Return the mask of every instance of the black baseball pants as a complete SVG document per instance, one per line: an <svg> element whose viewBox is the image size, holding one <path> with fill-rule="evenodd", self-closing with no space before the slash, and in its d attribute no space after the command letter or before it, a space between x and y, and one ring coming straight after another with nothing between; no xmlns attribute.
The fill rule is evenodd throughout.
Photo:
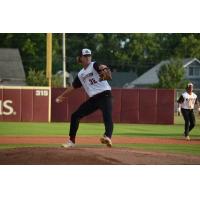
<svg viewBox="0 0 200 200"><path fill-rule="evenodd" d="M94 112L99 109L101 110L103 116L103 120L105 127L105 131L104 135L110 138L112 137L113 128L112 113L112 98L111 91L108 90L94 96L90 98L79 107L71 116L70 130L69 135L71 140L75 142L75 139L76 135L79 125L80 119Z"/></svg>
<svg viewBox="0 0 200 200"><path fill-rule="evenodd" d="M195 127L195 116L193 110L194 109L183 109L182 107L181 111L185 122L185 133L184 131L185 136L188 136L190 131Z"/></svg>

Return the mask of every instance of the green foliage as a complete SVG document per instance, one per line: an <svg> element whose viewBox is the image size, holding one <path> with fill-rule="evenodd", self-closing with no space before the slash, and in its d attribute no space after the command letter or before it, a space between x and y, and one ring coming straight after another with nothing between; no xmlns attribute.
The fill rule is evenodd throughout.
<svg viewBox="0 0 200 200"><path fill-rule="evenodd" d="M29 86L48 86L48 79L47 79L45 74L43 70L41 71L37 71L34 69L30 69L28 73L28 75L26 81Z"/></svg>
<svg viewBox="0 0 200 200"><path fill-rule="evenodd" d="M63 80L62 76L55 74L57 75L53 75L52 78L52 87L54 88L58 88L63 87Z"/></svg>
<svg viewBox="0 0 200 200"><path fill-rule="evenodd" d="M29 33L3 33L5 34L0 34L0 44L1 48L17 48L20 50L20 54L21 54L24 67L26 74L27 74L30 67L34 68L38 70L44 70L45 62L46 62L45 58L46 54L46 34L42 33L33 33L35 34ZM33 66L37 66L38 67L33 67Z"/></svg>
<svg viewBox="0 0 200 200"><path fill-rule="evenodd" d="M156 64L163 60L167 60L174 57L185 58L194 58L192 57L200 58L200 34L188 33L158 33L160 34L152 33L92 33L88 34L84 33L68 33L66 36L66 51L67 71L79 71L81 66L76 63L76 57L81 48L90 48L92 51L94 60L107 64L113 69L120 71L134 71L139 75L152 67ZM45 71L46 61L46 33L0 33L0 48L19 48L26 74L28 74L29 68ZM53 74L62 69L62 33L53 33Z"/></svg>
<svg viewBox="0 0 200 200"><path fill-rule="evenodd" d="M196 57L196 58L200 58L200 41L199 37L196 37L200 35L198 34L189 34L191 35L187 35L181 38L181 41L179 47L179 51L176 53L180 56L179 57L191 58Z"/></svg>
<svg viewBox="0 0 200 200"><path fill-rule="evenodd" d="M47 80L46 75L44 71L42 70L38 70L38 71L34 69L30 69L28 73L27 79L26 80L28 85L31 86L48 86L48 78ZM52 87L56 88L64 86L63 85L63 80L62 76L55 74L56 75L52 75Z"/></svg>
<svg viewBox="0 0 200 200"><path fill-rule="evenodd" d="M185 85L185 81L183 80L184 76L184 70L182 62L179 60L170 60L170 62L162 66L159 71L158 74L159 81L158 86L160 88L170 88L168 89L183 88Z"/></svg>

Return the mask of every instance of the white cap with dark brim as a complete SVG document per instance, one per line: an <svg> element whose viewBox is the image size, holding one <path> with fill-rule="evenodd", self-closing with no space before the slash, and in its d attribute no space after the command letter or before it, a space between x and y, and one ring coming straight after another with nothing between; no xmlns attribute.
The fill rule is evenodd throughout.
<svg viewBox="0 0 200 200"><path fill-rule="evenodd" d="M80 55L82 56L91 55L91 50L86 48L84 48L83 50L82 48Z"/></svg>
<svg viewBox="0 0 200 200"><path fill-rule="evenodd" d="M188 86L193 86L193 85L190 81L190 84L189 82L187 86L190 87Z"/></svg>

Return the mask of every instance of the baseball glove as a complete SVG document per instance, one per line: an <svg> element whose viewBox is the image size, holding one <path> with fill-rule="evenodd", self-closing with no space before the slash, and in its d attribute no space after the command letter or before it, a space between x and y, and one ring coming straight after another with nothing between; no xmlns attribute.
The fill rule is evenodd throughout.
<svg viewBox="0 0 200 200"><path fill-rule="evenodd" d="M100 81L107 80L112 80L111 70L105 65L100 65L99 67L99 71Z"/></svg>

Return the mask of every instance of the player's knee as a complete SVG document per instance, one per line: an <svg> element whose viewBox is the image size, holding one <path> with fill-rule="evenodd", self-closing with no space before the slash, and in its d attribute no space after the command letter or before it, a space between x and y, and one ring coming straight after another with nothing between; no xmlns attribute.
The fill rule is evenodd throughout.
<svg viewBox="0 0 200 200"><path fill-rule="evenodd" d="M195 126L195 122L194 122L190 124L191 128L194 128Z"/></svg>
<svg viewBox="0 0 200 200"><path fill-rule="evenodd" d="M185 125L188 126L189 126L190 122L189 124L189 121L185 121Z"/></svg>
<svg viewBox="0 0 200 200"><path fill-rule="evenodd" d="M73 112L75 113L72 113L71 118L71 120L79 120L80 118L79 114L77 112Z"/></svg>

